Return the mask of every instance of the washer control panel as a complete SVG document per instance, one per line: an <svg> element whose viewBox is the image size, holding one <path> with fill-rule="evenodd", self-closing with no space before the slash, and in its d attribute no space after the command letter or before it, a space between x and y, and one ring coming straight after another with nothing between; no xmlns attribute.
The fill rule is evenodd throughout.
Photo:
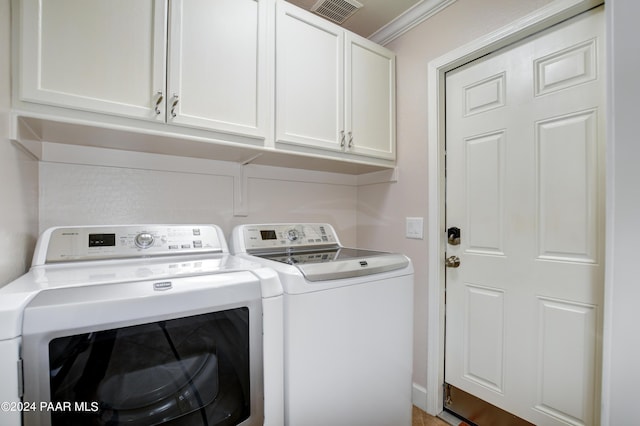
<svg viewBox="0 0 640 426"><path fill-rule="evenodd" d="M46 231L46 263L82 260L92 260L116 258L129 258L164 255L228 252L222 233L218 227L211 225L128 225L124 226L68 227L53 228Z"/></svg>
<svg viewBox="0 0 640 426"><path fill-rule="evenodd" d="M327 224L276 224L244 225L243 231L244 241L246 251L254 251L293 248L301 248L306 247L311 248L321 246L335 246L339 244L335 231L331 225Z"/></svg>

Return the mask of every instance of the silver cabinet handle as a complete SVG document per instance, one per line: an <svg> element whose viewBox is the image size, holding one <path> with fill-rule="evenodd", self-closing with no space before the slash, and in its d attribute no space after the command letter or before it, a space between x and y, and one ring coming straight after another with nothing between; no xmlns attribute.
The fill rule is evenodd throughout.
<svg viewBox="0 0 640 426"><path fill-rule="evenodd" d="M156 115L160 115L161 113L159 106L163 100L163 93L162 91L158 91L156 94L158 97L155 103L154 110L154 111Z"/></svg>
<svg viewBox="0 0 640 426"><path fill-rule="evenodd" d="M353 135L351 131L348 132L349 136L348 148L351 149L353 146Z"/></svg>
<svg viewBox="0 0 640 426"><path fill-rule="evenodd" d="M344 130L341 130L340 132L341 136L340 143L340 147L344 147L345 145L345 134Z"/></svg>
<svg viewBox="0 0 640 426"><path fill-rule="evenodd" d="M177 94L174 94L173 96L173 100L170 113L172 118L174 118L178 115L177 114L175 111L177 105L179 101L179 98Z"/></svg>

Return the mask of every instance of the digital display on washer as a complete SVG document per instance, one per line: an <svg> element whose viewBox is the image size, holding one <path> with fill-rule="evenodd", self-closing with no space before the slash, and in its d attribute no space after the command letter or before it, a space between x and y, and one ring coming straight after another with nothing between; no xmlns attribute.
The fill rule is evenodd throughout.
<svg viewBox="0 0 640 426"><path fill-rule="evenodd" d="M112 247L116 245L116 238L115 234L89 234L89 241L88 243L89 247Z"/></svg>
<svg viewBox="0 0 640 426"><path fill-rule="evenodd" d="M261 230L260 232L262 240L273 240L277 239L277 236L275 230Z"/></svg>

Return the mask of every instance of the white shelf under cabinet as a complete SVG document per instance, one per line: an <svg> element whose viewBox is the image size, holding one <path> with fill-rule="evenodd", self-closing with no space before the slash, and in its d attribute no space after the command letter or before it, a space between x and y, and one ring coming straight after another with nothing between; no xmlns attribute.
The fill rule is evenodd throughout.
<svg viewBox="0 0 640 426"><path fill-rule="evenodd" d="M29 112L13 111L11 118L11 139L19 143L37 159L47 161L46 147L48 143L83 146L186 157L232 162L241 165L251 164L357 175L393 170L396 166L393 162L373 159L366 161L357 157L348 159L315 154L306 154L266 147L257 142L252 146L246 138L231 138L227 135L214 139L212 132L198 131L189 133L177 132L174 125L150 126L143 129L134 122L128 125L99 123L93 120L83 120L67 117L40 115Z"/></svg>

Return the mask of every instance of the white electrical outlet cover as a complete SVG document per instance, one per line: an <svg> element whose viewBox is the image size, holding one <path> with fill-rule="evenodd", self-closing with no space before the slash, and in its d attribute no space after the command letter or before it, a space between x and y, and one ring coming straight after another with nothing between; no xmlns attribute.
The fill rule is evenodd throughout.
<svg viewBox="0 0 640 426"><path fill-rule="evenodd" d="M423 217L406 217L406 238L417 239L423 239Z"/></svg>

